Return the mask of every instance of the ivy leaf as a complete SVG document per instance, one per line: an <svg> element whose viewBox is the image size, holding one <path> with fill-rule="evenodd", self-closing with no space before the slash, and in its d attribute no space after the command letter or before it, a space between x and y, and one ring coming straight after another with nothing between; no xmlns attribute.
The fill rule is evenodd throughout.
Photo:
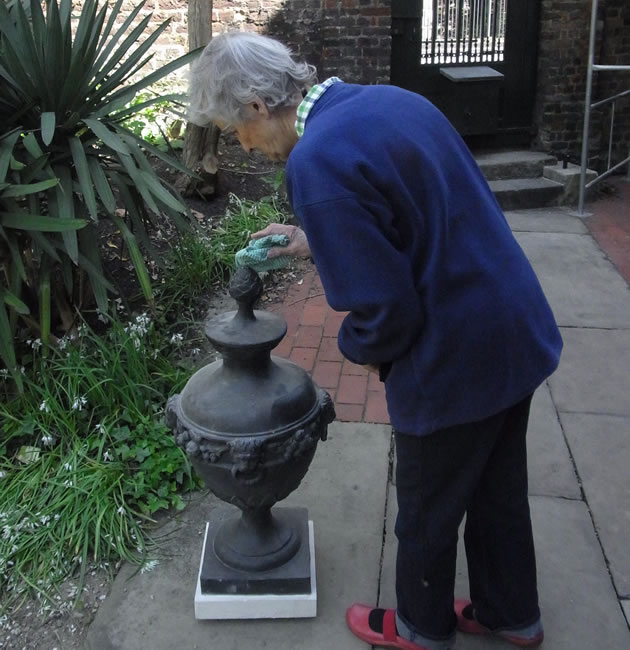
<svg viewBox="0 0 630 650"><path fill-rule="evenodd" d="M148 457L149 457L151 452L145 448L141 447L136 447L135 454L135 459L140 463L146 459Z"/></svg>

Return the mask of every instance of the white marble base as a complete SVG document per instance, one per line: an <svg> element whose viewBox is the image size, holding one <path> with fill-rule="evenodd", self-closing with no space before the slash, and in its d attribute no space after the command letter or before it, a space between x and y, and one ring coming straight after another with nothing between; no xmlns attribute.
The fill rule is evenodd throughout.
<svg viewBox="0 0 630 650"><path fill-rule="evenodd" d="M211 595L202 593L198 576L195 598L195 619L223 619L300 618L315 617L317 612L317 598L314 543L314 529L313 522L309 520L309 538L310 556L311 590L310 594L284 595L233 595L219 594ZM199 575L203 565L208 529L207 523L205 533Z"/></svg>

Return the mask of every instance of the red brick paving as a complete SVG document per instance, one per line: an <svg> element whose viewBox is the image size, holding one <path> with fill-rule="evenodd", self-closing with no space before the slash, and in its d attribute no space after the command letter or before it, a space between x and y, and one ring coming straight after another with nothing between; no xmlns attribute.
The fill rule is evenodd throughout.
<svg viewBox="0 0 630 650"><path fill-rule="evenodd" d="M617 194L608 198L599 200L588 205L586 210L594 214L585 221L592 235L628 284L630 284L630 181L614 176L611 183L617 189Z"/></svg>
<svg viewBox="0 0 630 650"><path fill-rule="evenodd" d="M304 348L294 347L291 351L289 358L308 372L312 370L314 366L317 350L312 348Z"/></svg>
<svg viewBox="0 0 630 650"><path fill-rule="evenodd" d="M363 376L349 375L342 374L340 379L339 386L337 390L337 400L341 403L365 405L367 397L367 377Z"/></svg>
<svg viewBox="0 0 630 650"><path fill-rule="evenodd" d="M368 373L366 369L343 358L337 344L337 335L345 314L334 311L327 305L319 277L314 270L305 274L300 283L291 286L282 305L273 309L287 320L288 331L286 338L273 350L274 355L290 359L310 373L317 384L329 392L334 401L338 420L349 422L371 422L389 424L386 406L384 387L375 374Z"/></svg>

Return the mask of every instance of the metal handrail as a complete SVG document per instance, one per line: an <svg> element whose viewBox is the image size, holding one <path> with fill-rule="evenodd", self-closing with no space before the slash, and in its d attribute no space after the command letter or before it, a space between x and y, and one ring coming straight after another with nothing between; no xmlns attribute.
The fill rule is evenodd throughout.
<svg viewBox="0 0 630 650"><path fill-rule="evenodd" d="M612 146L616 104L617 100L630 94L630 89L591 104L592 94L592 84L593 72L606 71L630 71L630 65L599 65L593 63L596 31L598 0L593 0L591 18L589 41L584 122L581 161L580 188L577 216L585 216L584 207L586 190L595 184L605 179L617 170L630 162L630 155L619 163L611 167ZM609 138L607 170L588 183L586 181L591 110L612 102L611 119Z"/></svg>

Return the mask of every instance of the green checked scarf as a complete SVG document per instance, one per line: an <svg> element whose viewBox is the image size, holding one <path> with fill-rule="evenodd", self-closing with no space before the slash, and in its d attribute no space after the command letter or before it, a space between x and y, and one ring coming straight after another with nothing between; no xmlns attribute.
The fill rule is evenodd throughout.
<svg viewBox="0 0 630 650"><path fill-rule="evenodd" d="M312 87L297 108L295 127L297 133L300 138L303 134L306 120L312 108L316 102L324 93L329 87L336 83L343 83L343 81L337 77L332 77L319 84L317 84Z"/></svg>

